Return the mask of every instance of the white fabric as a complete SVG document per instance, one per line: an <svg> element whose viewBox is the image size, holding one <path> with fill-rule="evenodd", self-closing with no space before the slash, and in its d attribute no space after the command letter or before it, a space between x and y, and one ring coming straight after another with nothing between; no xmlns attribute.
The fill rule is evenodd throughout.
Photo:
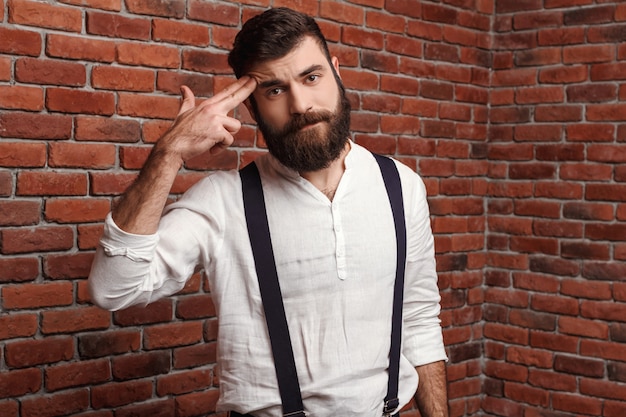
<svg viewBox="0 0 626 417"><path fill-rule="evenodd" d="M267 154L256 159L262 178L277 267L306 411L310 417L380 417L386 392L396 251L394 226L388 199L377 163L367 150L351 142L352 148L345 161L345 171L332 202L311 184ZM130 235L117 228L109 215L90 278L90 286L95 302L113 311L134 304L146 304L179 291L194 271L203 268L208 279L219 319L218 360L220 368L220 391L219 410L231 410L263 417L281 416L280 400L245 220L238 172L214 172L190 189L179 201L168 206L156 236ZM399 396L401 407L409 402L417 387L416 366L446 359L438 315L440 311L433 243L424 185L419 177L406 166L397 163L402 179L407 227L408 249L404 307L403 348Z"/></svg>

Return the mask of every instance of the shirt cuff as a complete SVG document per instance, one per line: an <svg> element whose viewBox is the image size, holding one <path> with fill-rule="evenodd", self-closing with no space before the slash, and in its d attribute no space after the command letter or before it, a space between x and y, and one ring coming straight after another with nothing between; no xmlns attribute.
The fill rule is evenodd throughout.
<svg viewBox="0 0 626 417"><path fill-rule="evenodd" d="M103 235L100 242L105 254L110 257L115 256L123 256L133 261L138 262L143 261L148 262L152 261L159 238L157 234L147 235L139 235L126 232L119 228L112 219L110 212L105 219Z"/></svg>

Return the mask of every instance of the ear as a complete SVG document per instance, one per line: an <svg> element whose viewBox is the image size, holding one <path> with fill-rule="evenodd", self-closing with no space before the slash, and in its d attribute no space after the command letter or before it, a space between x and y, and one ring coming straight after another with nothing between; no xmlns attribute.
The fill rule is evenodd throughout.
<svg viewBox="0 0 626 417"><path fill-rule="evenodd" d="M336 56L332 56L331 59L331 63L335 71L340 79L341 79L341 77L339 69L339 62L337 57Z"/></svg>

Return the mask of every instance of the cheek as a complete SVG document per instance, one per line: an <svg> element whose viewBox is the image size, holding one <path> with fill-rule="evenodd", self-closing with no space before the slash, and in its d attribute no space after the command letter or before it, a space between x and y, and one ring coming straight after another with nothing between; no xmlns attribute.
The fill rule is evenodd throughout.
<svg viewBox="0 0 626 417"><path fill-rule="evenodd" d="M266 101L259 103L258 108L260 115L266 123L276 128L282 128L287 122L289 117L289 113L285 105L281 101L275 100L277 101Z"/></svg>

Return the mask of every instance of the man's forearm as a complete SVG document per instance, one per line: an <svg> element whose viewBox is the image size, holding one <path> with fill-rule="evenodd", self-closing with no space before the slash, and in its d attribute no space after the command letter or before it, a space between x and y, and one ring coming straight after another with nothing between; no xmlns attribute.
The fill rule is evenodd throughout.
<svg viewBox="0 0 626 417"><path fill-rule="evenodd" d="M151 234L156 233L163 209L167 201L171 187L182 163L155 148L154 149L136 181L130 186L112 212L113 219L118 227L126 232L134 234Z"/></svg>
<svg viewBox="0 0 626 417"><path fill-rule="evenodd" d="M448 417L449 413L448 408L447 383L445 361L436 362L416 367L419 377L419 383L415 398L422 417Z"/></svg>

